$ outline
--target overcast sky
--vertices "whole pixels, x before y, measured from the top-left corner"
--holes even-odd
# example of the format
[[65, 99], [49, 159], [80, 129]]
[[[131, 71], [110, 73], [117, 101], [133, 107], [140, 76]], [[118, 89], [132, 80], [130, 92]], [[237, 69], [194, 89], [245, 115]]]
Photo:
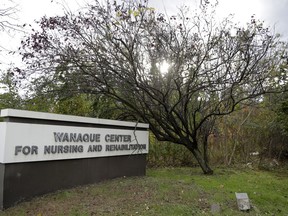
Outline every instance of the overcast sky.
[[[275, 31], [283, 35], [288, 39], [288, 0], [218, 0], [219, 4], [217, 12], [223, 17], [231, 13], [235, 15], [235, 21], [243, 23], [248, 22], [252, 15], [255, 14], [257, 19], [264, 20], [265, 23], [270, 26], [275, 27]], [[75, 11], [80, 7], [85, 5], [85, 2], [92, 1], [90, 0], [33, 0], [0, 0], [0, 8], [5, 8], [13, 3], [17, 5], [18, 12], [14, 16], [12, 21], [19, 24], [32, 23], [44, 15], [51, 16], [63, 13], [63, 6], [72, 10]], [[8, 50], [15, 50], [19, 46], [23, 33], [19, 32], [0, 32], [0, 59], [0, 69], [7, 68], [11, 62], [20, 60], [15, 57], [11, 57], [8, 53]], [[165, 11], [169, 14], [177, 10], [180, 6], [187, 5], [193, 7], [198, 7], [201, 0], [150, 0], [149, 4], [159, 10]], [[57, 1], [66, 2], [61, 4], [57, 3]], [[215, 0], [209, 0], [213, 2]], [[7, 49], [5, 52], [4, 48]]]

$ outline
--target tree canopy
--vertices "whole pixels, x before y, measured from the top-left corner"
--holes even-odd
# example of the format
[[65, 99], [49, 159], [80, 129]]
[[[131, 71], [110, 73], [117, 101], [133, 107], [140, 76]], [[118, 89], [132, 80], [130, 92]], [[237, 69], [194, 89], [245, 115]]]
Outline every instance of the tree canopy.
[[[205, 160], [205, 141], [216, 117], [230, 114], [242, 103], [267, 93], [283, 91], [281, 83], [286, 82], [285, 71], [280, 71], [280, 66], [284, 64], [286, 48], [284, 44], [260, 22], [253, 17], [245, 27], [235, 25], [228, 17], [219, 23], [214, 15], [214, 8], [206, 4], [197, 12], [184, 7], [174, 16], [166, 16], [148, 5], [147, 1], [124, 1], [119, 4], [115, 1], [103, 4], [95, 0], [95, 4], [89, 6], [76, 14], [67, 12], [64, 16], [44, 17], [38, 22], [40, 29], [22, 41], [21, 53], [28, 67], [24, 70], [18, 70], [18, 75], [33, 79], [42, 92], [50, 90], [51, 83], [60, 90], [70, 93], [86, 93], [94, 95], [102, 94], [117, 102], [115, 106], [121, 111], [121, 118], [149, 123], [150, 129], [159, 140], [172, 142], [176, 144], [183, 145], [193, 153], [204, 173], [210, 174], [213, 172]], [[169, 65], [167, 71], [161, 71], [161, 67], [164, 63]]]

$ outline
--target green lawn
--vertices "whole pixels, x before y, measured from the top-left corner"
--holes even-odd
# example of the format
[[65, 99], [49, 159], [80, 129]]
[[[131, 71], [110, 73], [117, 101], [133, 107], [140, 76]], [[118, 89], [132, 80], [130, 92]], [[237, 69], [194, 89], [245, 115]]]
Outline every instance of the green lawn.
[[[288, 215], [288, 171], [274, 172], [251, 170], [244, 170], [220, 168], [215, 170], [215, 174], [211, 176], [204, 176], [199, 168], [162, 168], [160, 169], [148, 169], [146, 177], [122, 178], [112, 180], [92, 185], [84, 186], [68, 190], [58, 192], [37, 198], [29, 202], [22, 203], [12, 208], [6, 210], [0, 213], [1, 216], [12, 215], [82, 215], [173, 215], [211, 215], [211, 204], [220, 205], [221, 210], [217, 215]], [[235, 192], [247, 192], [253, 207], [249, 212], [240, 212], [237, 207], [235, 195]]]

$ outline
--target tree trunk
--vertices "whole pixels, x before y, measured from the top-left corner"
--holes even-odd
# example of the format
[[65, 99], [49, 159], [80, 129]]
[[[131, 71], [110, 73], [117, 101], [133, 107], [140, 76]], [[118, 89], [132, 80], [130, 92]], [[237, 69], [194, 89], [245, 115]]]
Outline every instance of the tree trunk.
[[193, 154], [201, 168], [204, 174], [211, 175], [213, 174], [213, 170], [209, 167], [208, 162], [205, 160], [204, 155], [202, 155], [200, 151], [198, 150], [200, 149], [187, 147]]
[[205, 135], [203, 142], [203, 147], [204, 161], [206, 161], [207, 165], [209, 163], [208, 150], [208, 136], [210, 135]]

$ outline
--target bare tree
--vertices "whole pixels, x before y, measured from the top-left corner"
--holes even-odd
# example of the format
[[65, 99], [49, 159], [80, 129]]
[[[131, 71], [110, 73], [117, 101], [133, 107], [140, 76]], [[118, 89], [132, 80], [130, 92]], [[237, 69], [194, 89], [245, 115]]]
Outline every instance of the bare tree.
[[[29, 68], [19, 73], [29, 76], [29, 71], [37, 74], [36, 81], [45, 85], [53, 82], [71, 92], [82, 92], [92, 94], [102, 94], [117, 101], [117, 106], [122, 112], [121, 118], [138, 120], [149, 123], [150, 129], [159, 140], [172, 142], [186, 147], [194, 155], [205, 174], [213, 174], [212, 170], [208, 165], [204, 146], [211, 126], [209, 122], [214, 122], [214, 117], [231, 114], [237, 107], [241, 103], [266, 93], [274, 92], [275, 82], [279, 82], [281, 77], [278, 73], [278, 65], [282, 61], [281, 57], [283, 45], [277, 38], [252, 17], [246, 27], [238, 27], [227, 18], [219, 24], [208, 6], [202, 7], [199, 12], [193, 12], [184, 7], [176, 16], [168, 17], [156, 12], [154, 8], [148, 7], [147, 2], [123, 1], [120, 5], [115, 2], [103, 5], [97, 1], [77, 14], [68, 13], [64, 16], [54, 17], [43, 17], [39, 23], [42, 30], [35, 32], [27, 39], [22, 41], [22, 55]], [[161, 67], [164, 62], [170, 66], [166, 72], [161, 71]]]
[[18, 25], [14, 23], [15, 19], [15, 14], [17, 11], [17, 6], [11, 1], [6, 1], [8, 4], [8, 2], [13, 3], [9, 6], [4, 4], [1, 5], [0, 10], [0, 31], [2, 31], [12, 29], [18, 29]]
[[[4, 37], [5, 38], [11, 36], [10, 33], [14, 31], [14, 30], [19, 31], [21, 30], [21, 28], [16, 22], [17, 5], [11, 0], [2, 0], [0, 6], [0, 32], [1, 38]], [[7, 48], [7, 44], [2, 40], [0, 43], [0, 54], [1, 58], [0, 63], [1, 65], [4, 61], [5, 63], [5, 56], [2, 56], [2, 51], [9, 51]]]

